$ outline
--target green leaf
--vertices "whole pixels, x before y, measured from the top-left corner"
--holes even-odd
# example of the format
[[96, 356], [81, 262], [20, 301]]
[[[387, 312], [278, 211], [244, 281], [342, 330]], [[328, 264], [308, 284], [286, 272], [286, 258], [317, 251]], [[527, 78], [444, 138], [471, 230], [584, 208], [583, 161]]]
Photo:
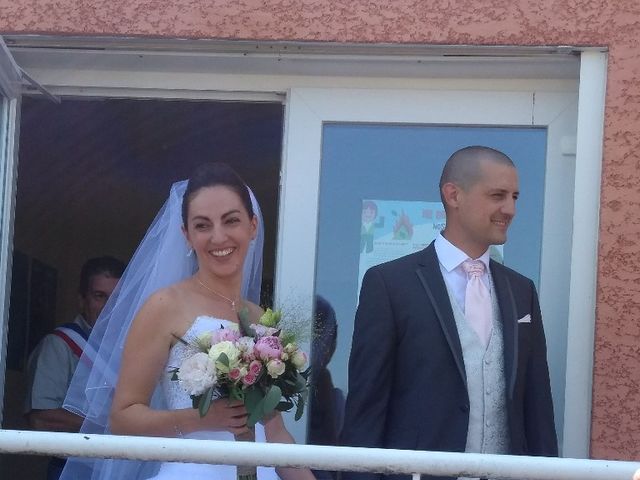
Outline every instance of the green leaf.
[[213, 391], [213, 387], [210, 387], [204, 392], [200, 398], [198, 408], [200, 417], [204, 417], [207, 413], [210, 407], [212, 401]]
[[258, 323], [264, 326], [268, 327], [275, 328], [280, 320], [281, 316], [281, 311], [278, 310], [274, 311], [270, 308], [267, 308], [266, 310], [258, 320]]
[[292, 332], [281, 333], [281, 341], [283, 345], [287, 345], [289, 343], [293, 343], [295, 342], [296, 338], [295, 334], [291, 333]]
[[259, 387], [255, 386], [250, 386], [245, 392], [244, 397], [244, 401], [245, 407], [249, 413], [255, 411], [259, 403], [263, 400], [264, 396], [262, 392]]
[[298, 377], [294, 376], [287, 375], [285, 379], [284, 377], [284, 383], [292, 388], [295, 388], [297, 384], [297, 378]]
[[308, 398], [309, 393], [309, 389], [307, 388], [298, 394], [301, 399], [306, 402]]
[[296, 410], [294, 419], [297, 421], [302, 417], [304, 409], [305, 402], [303, 398], [299, 396]]
[[251, 324], [251, 321], [249, 317], [249, 309], [244, 304], [243, 307], [238, 311], [238, 315], [240, 331], [241, 335], [244, 336], [254, 337], [255, 333], [253, 329], [250, 328]]
[[226, 367], [229, 368], [229, 359], [227, 355], [225, 353], [221, 353], [218, 357], [217, 361], [219, 362]]
[[262, 407], [263, 411], [263, 416], [266, 416], [273, 412], [276, 407], [280, 401], [282, 397], [282, 393], [280, 388], [276, 385], [272, 385], [268, 392], [266, 394], [263, 403]]
[[281, 412], [285, 412], [290, 410], [293, 408], [294, 404], [291, 400], [283, 400], [285, 401], [280, 401], [276, 407], [276, 411], [277, 410]]
[[244, 394], [242, 389], [235, 385], [232, 385], [229, 392], [229, 396], [232, 400], [233, 399], [241, 401], [244, 401]]
[[306, 379], [298, 372], [295, 373], [296, 377], [296, 383], [294, 388], [296, 393], [304, 391], [307, 387]]
[[263, 417], [263, 408], [264, 398], [262, 398], [255, 407], [255, 409], [251, 410], [247, 408], [249, 415], [247, 422], [247, 426], [252, 429]]

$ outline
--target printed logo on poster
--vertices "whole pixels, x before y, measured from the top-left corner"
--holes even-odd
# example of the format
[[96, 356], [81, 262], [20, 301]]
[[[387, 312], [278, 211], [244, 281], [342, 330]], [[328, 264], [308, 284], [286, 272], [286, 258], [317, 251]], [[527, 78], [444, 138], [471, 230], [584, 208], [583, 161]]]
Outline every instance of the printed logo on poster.
[[[442, 202], [408, 201], [369, 199], [362, 199], [362, 205], [358, 289], [356, 293], [360, 291], [362, 279], [366, 270], [374, 266], [423, 249], [430, 244], [444, 228], [447, 219]], [[503, 264], [503, 246], [491, 246], [491, 257]]]

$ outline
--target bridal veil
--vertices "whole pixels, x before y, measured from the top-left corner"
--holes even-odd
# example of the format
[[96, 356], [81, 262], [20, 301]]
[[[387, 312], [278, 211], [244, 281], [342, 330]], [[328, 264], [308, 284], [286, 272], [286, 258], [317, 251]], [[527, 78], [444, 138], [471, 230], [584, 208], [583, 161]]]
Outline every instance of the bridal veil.
[[[195, 273], [197, 266], [195, 254], [191, 253], [181, 229], [182, 224], [181, 207], [187, 181], [181, 181], [172, 185], [169, 197], [157, 215], [134, 254], [116, 288], [99, 317], [92, 331], [73, 378], [63, 407], [85, 418], [81, 432], [95, 434], [109, 434], [109, 416], [114, 390], [117, 382], [122, 352], [130, 325], [137, 312], [150, 295], [160, 289], [189, 277]], [[141, 479], [150, 477], [158, 467], [159, 463], [122, 460], [70, 458], [61, 476], [61, 480], [72, 480]], [[243, 268], [242, 297], [259, 304], [262, 272], [262, 255], [264, 236], [261, 213], [253, 192], [249, 191], [254, 211], [258, 218], [258, 234], [249, 247]], [[163, 409], [167, 407], [157, 387], [151, 401], [151, 408]]]

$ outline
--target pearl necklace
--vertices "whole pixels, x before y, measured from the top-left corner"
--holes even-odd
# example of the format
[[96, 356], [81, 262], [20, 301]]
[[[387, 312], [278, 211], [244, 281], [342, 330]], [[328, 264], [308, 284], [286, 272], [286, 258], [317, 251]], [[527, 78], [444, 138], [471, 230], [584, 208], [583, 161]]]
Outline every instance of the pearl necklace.
[[231, 308], [235, 313], [236, 310], [236, 301], [227, 297], [224, 295], [212, 289], [205, 284], [198, 278], [196, 276], [196, 281], [204, 288], [210, 292], [225, 300], [230, 304]]

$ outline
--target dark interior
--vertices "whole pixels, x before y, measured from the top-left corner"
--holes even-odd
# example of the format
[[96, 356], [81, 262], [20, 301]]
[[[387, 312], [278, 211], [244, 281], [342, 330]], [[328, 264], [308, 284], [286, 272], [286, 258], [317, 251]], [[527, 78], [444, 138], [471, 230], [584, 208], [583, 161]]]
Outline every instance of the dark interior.
[[[19, 156], [14, 231], [14, 255], [3, 428], [26, 428], [22, 413], [25, 383], [24, 372], [28, 355], [39, 339], [56, 325], [72, 320], [77, 312], [77, 290], [80, 267], [87, 258], [108, 254], [127, 262], [167, 196], [172, 182], [186, 179], [195, 166], [207, 161], [223, 161], [235, 168], [253, 190], [264, 215], [265, 235], [263, 282], [269, 292], [273, 279], [282, 141], [283, 104], [269, 103], [82, 98], [65, 98], [58, 104], [39, 98], [23, 98], [21, 113]], [[10, 478], [43, 478], [39, 457], [1, 456], [0, 470]]]

